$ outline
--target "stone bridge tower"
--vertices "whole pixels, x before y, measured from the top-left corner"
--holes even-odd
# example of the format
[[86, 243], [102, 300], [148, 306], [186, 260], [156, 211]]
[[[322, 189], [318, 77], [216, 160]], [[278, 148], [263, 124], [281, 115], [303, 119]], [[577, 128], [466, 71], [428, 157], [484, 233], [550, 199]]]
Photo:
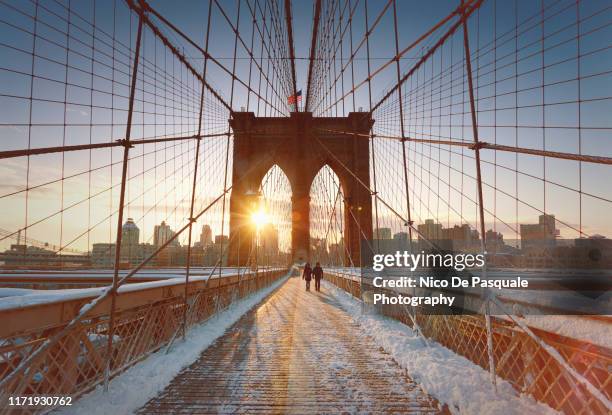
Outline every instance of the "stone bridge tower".
[[257, 117], [251, 112], [236, 112], [230, 122], [234, 135], [232, 190], [230, 202], [230, 239], [228, 265], [246, 265], [253, 241], [253, 226], [250, 219], [256, 203], [258, 190], [265, 174], [276, 164], [284, 171], [290, 183], [292, 192], [292, 221], [291, 252], [293, 261], [309, 261], [310, 242], [309, 223], [310, 189], [314, 178], [322, 167], [329, 165], [338, 176], [345, 196], [344, 215], [344, 238], [347, 252], [345, 263], [349, 264], [348, 255], [358, 267], [360, 259], [360, 237], [372, 238], [372, 208], [371, 193], [363, 184], [370, 186], [368, 134], [373, 123], [370, 113], [362, 112], [351, 113], [346, 117], [318, 118], [307, 112], [291, 113], [290, 117]]

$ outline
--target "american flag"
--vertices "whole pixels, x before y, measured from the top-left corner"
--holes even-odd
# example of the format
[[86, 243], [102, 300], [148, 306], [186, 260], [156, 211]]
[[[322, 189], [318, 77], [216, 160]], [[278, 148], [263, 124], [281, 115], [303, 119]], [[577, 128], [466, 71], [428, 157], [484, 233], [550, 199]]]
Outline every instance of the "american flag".
[[287, 97], [287, 101], [289, 105], [295, 104], [300, 102], [302, 98], [302, 90], [299, 90], [295, 95], [291, 95]]

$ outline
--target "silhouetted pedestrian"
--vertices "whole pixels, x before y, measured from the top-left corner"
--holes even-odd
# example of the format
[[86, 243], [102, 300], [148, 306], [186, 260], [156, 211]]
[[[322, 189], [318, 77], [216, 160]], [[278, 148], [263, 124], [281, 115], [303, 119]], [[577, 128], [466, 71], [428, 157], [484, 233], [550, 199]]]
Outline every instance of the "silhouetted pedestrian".
[[314, 269], [312, 271], [313, 276], [314, 274], [315, 282], [315, 287], [316, 291], [320, 292], [320, 283], [323, 276], [323, 271], [321, 266], [319, 262], [317, 262]]
[[312, 269], [309, 263], [306, 263], [304, 269], [302, 277], [306, 282], [306, 290], [309, 291], [310, 289], [310, 282], [312, 278]]

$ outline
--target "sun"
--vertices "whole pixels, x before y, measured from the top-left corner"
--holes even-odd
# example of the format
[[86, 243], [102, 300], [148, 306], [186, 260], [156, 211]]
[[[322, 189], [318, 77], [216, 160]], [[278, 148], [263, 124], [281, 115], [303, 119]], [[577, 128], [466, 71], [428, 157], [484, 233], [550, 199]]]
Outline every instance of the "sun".
[[270, 219], [269, 220], [269, 215], [262, 209], [259, 210], [253, 213], [251, 218], [253, 223], [254, 223], [257, 228], [260, 228], [269, 223]]

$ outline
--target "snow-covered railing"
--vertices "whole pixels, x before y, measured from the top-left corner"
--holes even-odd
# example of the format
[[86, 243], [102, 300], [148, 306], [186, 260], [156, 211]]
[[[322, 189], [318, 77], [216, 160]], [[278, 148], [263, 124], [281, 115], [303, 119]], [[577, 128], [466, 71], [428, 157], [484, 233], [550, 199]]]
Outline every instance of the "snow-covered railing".
[[172, 278], [165, 280], [122, 285], [118, 290], [114, 306], [114, 326], [111, 357], [107, 355], [108, 334], [112, 297], [96, 302], [108, 288], [93, 288], [10, 297], [0, 300], [0, 380], [0, 400], [7, 403], [6, 396], [69, 396], [75, 398], [104, 381], [107, 368], [111, 377], [168, 344], [182, 333], [184, 320], [187, 328], [205, 320], [234, 301], [271, 284], [287, 272], [287, 268], [269, 268], [239, 273], [216, 273], [209, 277], [193, 277], [186, 288], [184, 279]]
[[[94, 287], [104, 287], [113, 283], [113, 269], [43, 270], [31, 269], [33, 270], [6, 270], [0, 271], [0, 286], [4, 288], [14, 288], [36, 290], [53, 290], [76, 289]], [[136, 274], [131, 276], [127, 283], [132, 283], [164, 280], [172, 278], [185, 279], [185, 268], [163, 267], [165, 268], [144, 268]], [[197, 277], [208, 275], [212, 271], [219, 272], [219, 267], [190, 267], [190, 276]], [[221, 274], [242, 272], [245, 270], [237, 267], [221, 267]], [[127, 274], [130, 270], [119, 270], [118, 274], [119, 278]], [[5, 297], [1, 291], [0, 297]]]
[[[495, 374], [511, 383], [518, 393], [527, 394], [561, 412], [569, 414], [609, 413], [612, 396], [612, 349], [604, 345], [563, 335], [522, 323], [516, 316], [491, 316], [492, 350]], [[485, 315], [433, 315], [421, 312], [417, 306], [413, 311], [396, 307], [381, 307], [380, 312], [413, 328], [417, 325], [418, 332], [427, 339], [433, 340], [474, 362], [485, 369], [490, 370], [486, 321]], [[326, 271], [324, 278], [361, 301], [361, 277], [351, 270], [334, 269]], [[604, 318], [600, 323], [605, 329], [612, 330], [612, 324]], [[583, 322], [588, 320], [575, 318]]]

